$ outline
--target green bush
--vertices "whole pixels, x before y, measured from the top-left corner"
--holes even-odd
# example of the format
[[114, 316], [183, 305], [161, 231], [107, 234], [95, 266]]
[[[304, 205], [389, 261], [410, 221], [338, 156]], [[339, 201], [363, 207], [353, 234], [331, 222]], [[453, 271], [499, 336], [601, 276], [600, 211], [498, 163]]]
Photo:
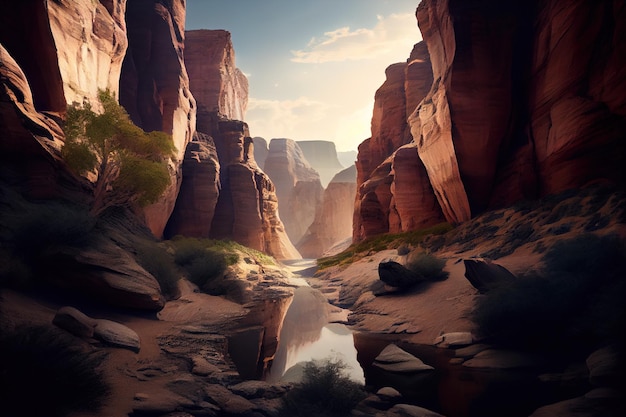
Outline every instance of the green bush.
[[414, 251], [407, 257], [406, 268], [418, 275], [421, 279], [428, 281], [434, 281], [446, 279], [449, 274], [442, 269], [445, 267], [446, 261], [443, 259], [438, 258], [428, 253], [420, 251]]
[[279, 412], [279, 416], [300, 417], [335, 417], [347, 415], [366, 395], [362, 386], [345, 375], [346, 364], [340, 360], [328, 359], [322, 361], [311, 361], [305, 365], [303, 373], [303, 381], [298, 384], [283, 397], [282, 405]]
[[214, 249], [213, 241], [206, 239], [185, 238], [177, 237], [172, 242], [174, 250], [174, 262], [183, 269], [187, 278], [192, 282], [201, 287], [207, 282], [222, 276], [230, 263], [236, 262], [237, 257], [233, 258], [232, 253], [230, 254], [218, 249]]
[[152, 275], [153, 275], [160, 285], [163, 295], [168, 298], [172, 298], [178, 294], [178, 284], [181, 274], [178, 269], [171, 254], [157, 242], [146, 240], [135, 242], [135, 248], [137, 255], [137, 262]]
[[103, 354], [82, 350], [76, 346], [76, 339], [61, 331], [54, 328], [41, 326], [42, 327], [24, 327], [16, 329], [2, 329], [0, 337], [0, 401], [3, 416], [12, 417], [61, 417], [77, 411], [96, 411], [108, 396], [109, 386], [104, 380], [99, 368], [104, 359]]
[[620, 337], [626, 314], [626, 308], [623, 301], [626, 297], [626, 286], [624, 282], [626, 267], [626, 258], [622, 242], [615, 236], [600, 237], [592, 234], [587, 234], [559, 242], [545, 252], [543, 270], [529, 273], [509, 285], [497, 288], [480, 297], [473, 312], [473, 319], [482, 335], [501, 345], [545, 350], [556, 349], [589, 349]]

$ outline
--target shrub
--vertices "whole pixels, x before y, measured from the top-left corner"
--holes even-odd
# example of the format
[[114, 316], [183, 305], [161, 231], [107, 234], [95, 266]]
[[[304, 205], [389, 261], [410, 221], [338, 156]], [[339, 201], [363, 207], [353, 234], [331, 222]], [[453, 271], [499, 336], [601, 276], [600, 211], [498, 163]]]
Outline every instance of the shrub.
[[442, 280], [448, 278], [448, 272], [443, 271], [446, 261], [443, 259], [438, 258], [428, 253], [420, 251], [415, 251], [410, 254], [407, 259], [406, 268], [415, 273], [424, 280], [431, 281]]
[[626, 269], [626, 258], [622, 243], [614, 236], [603, 237], [587, 234], [572, 239], [561, 241], [548, 250], [544, 256], [544, 267], [541, 271], [529, 273], [509, 285], [492, 290], [478, 300], [473, 313], [473, 319], [478, 326], [480, 333], [498, 344], [531, 349], [589, 349], [611, 340], [622, 334], [621, 326], [626, 315], [626, 309], [623, 303], [626, 293], [623, 274]]
[[162, 293], [168, 298], [172, 298], [178, 294], [178, 282], [181, 275], [175, 263], [172, 255], [164, 248], [156, 242], [145, 240], [143, 241], [136, 241], [135, 246], [138, 263], [152, 275], [153, 275], [160, 285]]
[[174, 250], [174, 262], [183, 269], [187, 278], [192, 282], [201, 287], [207, 282], [223, 275], [229, 264], [236, 262], [238, 257], [234, 254], [230, 254], [218, 249], [214, 249], [214, 242], [207, 239], [200, 239], [176, 237], [172, 242]]
[[345, 374], [346, 364], [340, 360], [327, 359], [322, 361], [311, 361], [305, 365], [303, 373], [303, 381], [298, 384], [283, 397], [282, 405], [279, 412], [279, 416], [302, 417], [314, 416], [319, 417], [333, 417], [347, 415], [366, 395], [361, 385], [349, 379]]
[[36, 417], [47, 416], [56, 417], [65, 416], [72, 412], [98, 409], [109, 394], [109, 387], [98, 368], [104, 360], [104, 355], [96, 352], [86, 352], [76, 346], [76, 339], [57, 329], [42, 326], [40, 327], [25, 327], [13, 330], [3, 329], [0, 335], [0, 387], [0, 401], [3, 415], [9, 417]]

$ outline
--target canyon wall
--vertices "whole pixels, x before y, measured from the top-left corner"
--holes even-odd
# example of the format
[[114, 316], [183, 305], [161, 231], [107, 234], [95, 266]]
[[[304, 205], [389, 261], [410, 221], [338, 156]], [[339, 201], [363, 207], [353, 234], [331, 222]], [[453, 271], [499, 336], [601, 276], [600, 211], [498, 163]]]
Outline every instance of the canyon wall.
[[309, 141], [297, 141], [297, 143], [309, 163], [319, 174], [322, 187], [326, 188], [335, 175], [342, 171], [345, 167], [339, 162], [337, 153], [335, 143], [330, 141], [314, 140]]
[[292, 139], [272, 139], [269, 144], [269, 150], [263, 169], [275, 184], [281, 217], [288, 235], [292, 242], [298, 242], [306, 232], [308, 227], [314, 221], [316, 208], [322, 199], [323, 189], [318, 172], [309, 164], [297, 142]]
[[441, 209], [433, 197], [433, 192], [426, 171], [417, 154], [415, 146], [411, 144], [412, 138], [407, 117], [428, 93], [433, 82], [433, 76], [428, 52], [425, 44], [421, 42], [414, 46], [407, 62], [391, 65], [386, 72], [386, 80], [376, 93], [372, 123], [372, 136], [359, 146], [356, 164], [357, 170], [357, 189], [353, 220], [353, 240], [359, 241], [367, 237], [382, 233], [396, 233], [430, 226], [442, 221]]
[[196, 124], [196, 103], [189, 88], [189, 81], [183, 58], [185, 13], [185, 3], [177, 0], [135, 0], [127, 3], [126, 17], [128, 38], [128, 50], [123, 62], [120, 82], [120, 103], [125, 107], [134, 123], [146, 131], [162, 131], [172, 135], [177, 151], [176, 160], [172, 160], [170, 164], [171, 183], [164, 195], [158, 202], [142, 209], [147, 224], [155, 236], [161, 237], [169, 217], [173, 210], [180, 186], [181, 176], [181, 163], [184, 158], [186, 146], [192, 139]]
[[185, 46], [185, 64], [190, 76], [190, 87], [197, 104], [197, 139], [188, 144], [182, 168], [183, 179], [180, 194], [175, 208], [166, 228], [165, 236], [170, 237], [179, 234], [189, 236], [232, 240], [282, 259], [301, 258], [299, 254], [289, 239], [278, 213], [278, 200], [275, 187], [270, 179], [259, 167], [254, 158], [254, 148], [247, 124], [236, 118], [244, 115], [248, 97], [248, 85], [244, 75], [235, 67], [235, 57], [229, 32], [200, 30], [187, 32], [187, 40]]
[[[428, 52], [419, 59], [417, 45], [407, 63], [394, 64], [387, 69], [387, 80], [377, 93], [372, 125], [372, 137], [361, 144], [357, 163], [359, 191], [357, 195], [353, 236], [357, 240], [379, 233], [423, 227], [439, 218], [452, 223], [460, 223], [488, 209], [503, 207], [522, 199], [531, 199], [602, 180], [624, 185], [626, 110], [626, 70], [618, 57], [625, 57], [626, 5], [623, 0], [602, 2], [575, 0], [565, 4], [556, 0], [499, 2], [495, 1], [423, 0], [415, 14]], [[391, 165], [398, 155], [393, 153], [412, 140], [420, 161], [411, 161], [413, 180], [400, 180]], [[409, 202], [411, 195], [434, 194], [436, 201]], [[406, 163], [413, 157], [408, 153], [399, 158]], [[403, 95], [399, 82], [403, 75], [405, 82]], [[407, 118], [399, 117], [403, 105]], [[413, 138], [406, 139], [407, 125]], [[400, 71], [408, 65], [413, 71]], [[396, 94], [384, 95], [385, 89]]]
[[351, 220], [353, 212], [356, 193], [356, 166], [352, 165], [335, 175], [324, 190], [321, 203], [317, 206], [314, 219], [296, 246], [304, 258], [318, 258], [334, 246], [352, 236], [352, 224]]

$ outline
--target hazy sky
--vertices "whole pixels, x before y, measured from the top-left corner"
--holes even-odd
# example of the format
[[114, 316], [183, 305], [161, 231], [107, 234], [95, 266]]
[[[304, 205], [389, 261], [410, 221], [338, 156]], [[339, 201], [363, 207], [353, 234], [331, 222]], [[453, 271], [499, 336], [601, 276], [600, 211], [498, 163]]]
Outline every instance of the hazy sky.
[[374, 94], [385, 78], [384, 71], [391, 63], [406, 61], [414, 44], [421, 40], [414, 13], [420, 0], [187, 0], [187, 29], [225, 29], [231, 33], [235, 50], [237, 66], [247, 75], [250, 85], [249, 103], [246, 118], [252, 136], [261, 136], [267, 139], [287, 137], [296, 140], [334, 140], [338, 151], [355, 150], [361, 142], [369, 137]]

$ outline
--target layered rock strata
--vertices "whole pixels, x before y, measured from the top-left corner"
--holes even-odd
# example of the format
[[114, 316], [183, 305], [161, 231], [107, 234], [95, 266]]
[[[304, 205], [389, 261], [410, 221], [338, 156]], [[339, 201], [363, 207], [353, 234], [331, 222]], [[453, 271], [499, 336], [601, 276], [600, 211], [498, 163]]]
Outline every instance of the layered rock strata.
[[352, 219], [354, 203], [356, 192], [356, 168], [354, 165], [336, 174], [324, 191], [321, 204], [317, 207], [314, 220], [296, 246], [304, 258], [319, 258], [329, 249], [338, 243], [352, 237]]
[[297, 142], [284, 138], [270, 140], [268, 155], [264, 166], [264, 170], [275, 184], [282, 219], [287, 233], [292, 242], [298, 242], [305, 233], [308, 227], [314, 221], [316, 208], [322, 199], [323, 189], [320, 181], [320, 177], [316, 170], [309, 164]]
[[386, 72], [387, 78], [376, 94], [372, 122], [372, 136], [360, 145], [356, 163], [357, 171], [357, 192], [355, 202], [353, 226], [353, 239], [357, 241], [381, 233], [395, 233], [423, 228], [440, 222], [443, 218], [439, 204], [435, 200], [427, 173], [417, 154], [415, 145], [411, 143], [412, 139], [407, 119], [410, 109], [418, 104], [427, 94], [433, 81], [433, 77], [428, 52], [424, 43], [417, 43], [414, 48], [407, 62], [395, 64], [389, 67]]
[[[460, 223], [488, 209], [503, 207], [523, 199], [532, 199], [601, 180], [622, 184], [626, 183], [622, 167], [626, 159], [626, 145], [621, 138], [626, 127], [626, 71], [617, 58], [624, 55], [624, 43], [619, 41], [626, 31], [625, 5], [622, 0], [599, 3], [588, 0], [576, 0], [565, 5], [555, 0], [545, 2], [449, 1], [423, 0], [415, 13], [425, 43], [416, 45], [408, 63], [403, 94], [399, 83], [404, 63], [392, 65], [387, 71], [388, 79], [379, 91], [372, 121], [372, 137], [359, 146], [358, 185], [379, 177], [384, 159], [406, 142], [407, 123], [431, 187], [445, 219], [452, 223]], [[366, 187], [358, 192], [355, 216], [355, 239], [391, 229], [399, 220], [388, 217], [394, 213]], [[365, 227], [359, 209], [366, 202], [366, 213], [379, 216], [378, 223]], [[412, 187], [394, 184], [395, 193], [417, 193]], [[407, 118], [398, 116], [404, 104]], [[387, 121], [393, 125], [383, 129]]]
[[[190, 143], [187, 150], [189, 157], [183, 165], [183, 184], [181, 188], [181, 198], [167, 228], [167, 237], [177, 234], [233, 240], [281, 259], [300, 258], [299, 254], [287, 236], [278, 214], [278, 206], [275, 188], [271, 180], [258, 166], [254, 158], [254, 148], [247, 124], [237, 118], [243, 118], [247, 105], [248, 84], [244, 75], [235, 67], [235, 57], [229, 33], [221, 30], [215, 31], [200, 30], [187, 32], [185, 63], [190, 75], [190, 86], [197, 103], [197, 130], [204, 143]], [[197, 207], [202, 207], [203, 213], [193, 213]]]
[[[238, 120], [244, 120], [248, 101], [248, 81], [245, 75], [236, 67], [235, 56], [230, 33], [224, 30], [192, 30], [185, 33], [185, 59], [190, 80], [191, 88], [198, 103], [198, 114], [218, 112], [229, 119]], [[197, 129], [204, 131], [204, 127], [200, 124]]]
[[162, 131], [172, 135], [177, 151], [177, 158], [170, 163], [171, 184], [164, 195], [157, 203], [147, 207], [143, 210], [146, 223], [156, 237], [162, 236], [168, 219], [174, 208], [180, 184], [180, 165], [184, 157], [187, 144], [192, 139], [196, 123], [196, 103], [189, 88], [189, 81], [183, 58], [184, 41], [185, 3], [174, 0], [143, 0], [128, 2], [126, 17], [128, 36], [128, 50], [123, 63], [120, 84], [120, 103], [125, 107], [135, 124], [147, 131]]

